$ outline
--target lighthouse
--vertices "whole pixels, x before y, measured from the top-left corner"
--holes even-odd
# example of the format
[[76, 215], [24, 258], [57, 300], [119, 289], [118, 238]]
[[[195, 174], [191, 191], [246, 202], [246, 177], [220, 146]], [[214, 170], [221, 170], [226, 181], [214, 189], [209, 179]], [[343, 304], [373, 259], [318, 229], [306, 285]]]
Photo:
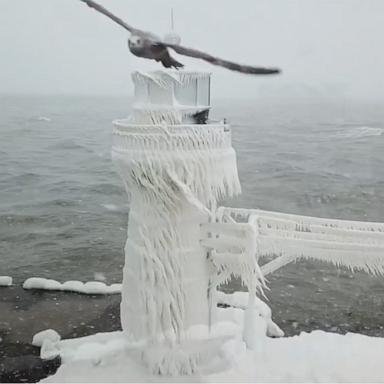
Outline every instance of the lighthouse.
[[[209, 259], [209, 253], [201, 242], [201, 229], [204, 224], [214, 221], [217, 203], [240, 192], [235, 152], [231, 144], [231, 131], [226, 123], [209, 119], [211, 73], [162, 70], [148, 73], [134, 72], [132, 78], [134, 85], [134, 97], [133, 112], [129, 118], [114, 121], [112, 157], [126, 188], [130, 203], [121, 306], [121, 320], [124, 333], [132, 341], [142, 343], [147, 354], [152, 350], [175, 351], [190, 341], [188, 330], [197, 326], [210, 328], [214, 320], [211, 290], [212, 286], [213, 266]], [[180, 364], [180, 371], [191, 372], [195, 363], [189, 354]], [[164, 352], [159, 361], [150, 363], [158, 370], [168, 370]]]
[[[153, 373], [166, 375], [197, 374], [200, 364], [223, 354], [221, 348], [229, 338], [240, 341], [237, 345], [258, 353], [263, 350], [265, 335], [278, 337], [284, 334], [272, 321], [270, 310], [255, 294], [263, 291], [265, 276], [296, 260], [310, 258], [380, 274], [384, 272], [382, 253], [384, 227], [382, 223], [368, 223], [310, 217], [253, 209], [232, 208], [220, 206], [220, 201], [240, 193], [235, 151], [231, 143], [231, 129], [225, 121], [215, 121], [210, 118], [210, 74], [205, 72], [193, 72], [163, 70], [148, 73], [134, 72], [132, 76], [135, 89], [133, 112], [129, 118], [114, 121], [112, 157], [123, 180], [130, 203], [122, 290], [121, 319], [124, 335], [130, 348]], [[239, 278], [249, 293], [241, 299], [216, 291], [221, 284], [229, 281], [233, 277]], [[229, 320], [239, 325], [237, 333], [229, 335], [224, 323]], [[276, 257], [259, 268], [259, 257], [272, 255]], [[217, 306], [218, 301], [235, 309], [221, 311]], [[237, 310], [242, 320], [232, 318]]]
[[[272, 320], [271, 309], [255, 294], [264, 292], [264, 277], [292, 262], [308, 258], [382, 275], [384, 271], [384, 223], [363, 222], [303, 216], [295, 214], [221, 206], [219, 201], [240, 193], [235, 152], [231, 144], [231, 129], [225, 122], [210, 120], [210, 73], [163, 70], [149, 73], [135, 72], [132, 76], [135, 87], [135, 100], [130, 118], [114, 121], [112, 157], [124, 183], [130, 204], [121, 300], [121, 315], [122, 331], [100, 333], [77, 339], [52, 341], [49, 337], [42, 343], [41, 356], [47, 358], [60, 354], [63, 364], [52, 379], [56, 382], [99, 381], [226, 381], [256, 382], [269, 380], [277, 382], [283, 378], [302, 380], [302, 361], [311, 368], [305, 378], [324, 377], [325, 382], [334, 371], [326, 371], [315, 354], [323, 349], [330, 367], [335, 358], [339, 359], [341, 367], [355, 364], [343, 351], [353, 347], [360, 351], [360, 338], [352, 345], [350, 337], [324, 333], [320, 338], [318, 333], [270, 342], [267, 337], [281, 337], [285, 334]], [[247, 292], [224, 293], [216, 289], [233, 277], [239, 278]], [[370, 362], [377, 361], [377, 341], [369, 347]], [[348, 382], [354, 377], [349, 371], [342, 369]], [[270, 259], [259, 266], [259, 257], [275, 257]], [[333, 347], [328, 348], [334, 336], [338, 338]]]

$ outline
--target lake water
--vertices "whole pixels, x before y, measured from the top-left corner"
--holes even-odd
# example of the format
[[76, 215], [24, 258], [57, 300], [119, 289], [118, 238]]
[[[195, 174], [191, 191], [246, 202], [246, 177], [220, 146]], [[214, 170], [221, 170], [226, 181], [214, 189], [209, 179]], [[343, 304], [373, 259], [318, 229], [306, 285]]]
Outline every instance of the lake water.
[[[130, 99], [125, 97], [15, 96], [0, 96], [0, 275], [12, 275], [17, 284], [32, 276], [47, 277], [63, 281], [71, 279], [92, 280], [96, 272], [104, 274], [108, 283], [120, 282], [122, 278], [123, 250], [129, 207], [122, 184], [111, 162], [111, 120], [127, 116], [130, 111]], [[211, 117], [226, 117], [232, 124], [233, 145], [237, 151], [239, 172], [243, 191], [241, 197], [225, 203], [240, 207], [259, 208], [323, 217], [384, 222], [384, 109], [382, 104], [345, 101], [293, 102], [234, 102], [215, 100]], [[271, 279], [271, 302], [279, 303], [279, 311], [299, 310], [321, 318], [328, 305], [363, 305], [361, 322], [373, 314], [383, 316], [384, 279], [371, 277], [361, 273], [355, 274], [315, 262], [306, 262], [292, 265], [278, 271]]]

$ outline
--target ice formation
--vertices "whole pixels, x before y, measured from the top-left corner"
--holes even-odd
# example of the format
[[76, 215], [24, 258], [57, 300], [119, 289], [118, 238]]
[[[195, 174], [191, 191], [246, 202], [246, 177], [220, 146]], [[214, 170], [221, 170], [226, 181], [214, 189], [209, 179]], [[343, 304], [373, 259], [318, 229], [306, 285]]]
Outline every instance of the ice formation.
[[[47, 358], [60, 354], [64, 364], [49, 381], [159, 381], [273, 381], [318, 381], [384, 378], [380, 355], [384, 341], [359, 335], [338, 335], [315, 332], [297, 337], [274, 339], [285, 334], [273, 321], [270, 308], [256, 295], [263, 296], [264, 276], [292, 261], [302, 258], [313, 258], [373, 273], [384, 274], [384, 224], [324, 219], [249, 209], [218, 207], [219, 202], [240, 192], [235, 152], [231, 144], [231, 131], [226, 123], [209, 120], [210, 98], [210, 74], [178, 71], [158, 71], [150, 73], [135, 72], [132, 77], [135, 85], [135, 102], [131, 118], [114, 121], [112, 158], [123, 180], [130, 202], [128, 236], [125, 247], [121, 310], [122, 332], [95, 335], [78, 339], [43, 343], [41, 356]], [[68, 282], [63, 284], [35, 279], [25, 286], [64, 287], [97, 293], [105, 292], [106, 286], [101, 282]], [[239, 278], [248, 291], [229, 295], [219, 292], [216, 288], [234, 276]], [[273, 254], [278, 257], [259, 267], [259, 257]], [[356, 370], [356, 361], [363, 361], [363, 366]]]
[[51, 290], [66, 291], [87, 294], [115, 294], [121, 292], [122, 284], [115, 284], [107, 285], [103, 282], [99, 281], [92, 281], [84, 283], [80, 281], [72, 280], [61, 283], [55, 280], [43, 278], [31, 277], [26, 280], [23, 284], [23, 289], [32, 289]]
[[8, 276], [0, 276], [0, 286], [11, 286], [13, 281], [12, 277]]
[[311, 217], [252, 209], [219, 207], [218, 212], [218, 220], [222, 222], [224, 226], [236, 226], [237, 221], [241, 223], [248, 222], [253, 217], [258, 217], [254, 224], [257, 235], [257, 256], [276, 255], [280, 256], [260, 268], [265, 276], [266, 275], [291, 262], [303, 258], [310, 258], [332, 263], [337, 266], [344, 266], [353, 270], [361, 270], [374, 274], [384, 275], [384, 223], [349, 221]]

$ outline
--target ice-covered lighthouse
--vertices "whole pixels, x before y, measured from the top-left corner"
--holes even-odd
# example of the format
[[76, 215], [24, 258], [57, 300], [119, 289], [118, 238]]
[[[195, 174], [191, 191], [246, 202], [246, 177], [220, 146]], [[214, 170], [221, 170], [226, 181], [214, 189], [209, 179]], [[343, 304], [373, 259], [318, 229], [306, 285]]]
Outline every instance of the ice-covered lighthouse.
[[[240, 191], [235, 152], [232, 147], [230, 127], [224, 122], [209, 120], [210, 100], [210, 73], [163, 70], [149, 73], [135, 72], [132, 76], [135, 87], [135, 100], [132, 117], [114, 122], [112, 156], [126, 187], [130, 200], [128, 237], [125, 248], [125, 261], [121, 307], [122, 328], [130, 350], [135, 352], [152, 373], [168, 375], [192, 374], [200, 371], [200, 364], [210, 363], [212, 368], [216, 356], [230, 365], [235, 357], [226, 358], [222, 348], [232, 353], [261, 350], [266, 336], [282, 336], [283, 332], [272, 322], [270, 309], [255, 294], [264, 287], [264, 277], [291, 262], [305, 258], [315, 259], [377, 274], [384, 275], [384, 224], [311, 217], [260, 210], [223, 207], [217, 204], [224, 198], [236, 195]], [[216, 289], [233, 276], [239, 278], [250, 294], [226, 295]], [[259, 267], [258, 258], [267, 255], [276, 257]], [[231, 306], [232, 310], [217, 308], [217, 302]], [[236, 326], [238, 331], [231, 332], [228, 322]], [[228, 347], [228, 340], [238, 340]], [[247, 373], [249, 366], [240, 369]]]
[[[135, 85], [135, 102], [131, 118], [114, 122], [113, 139], [113, 159], [118, 168], [130, 199], [130, 207], [121, 306], [122, 331], [102, 333], [76, 339], [43, 341], [41, 352], [43, 358], [60, 355], [63, 363], [55, 375], [49, 378], [48, 382], [108, 381], [121, 382], [133, 381], [288, 382], [330, 381], [333, 377], [349, 383], [358, 377], [365, 381], [379, 381], [383, 378], [381, 360], [382, 340], [359, 335], [345, 336], [320, 331], [279, 340], [270, 340], [265, 336], [284, 336], [283, 331], [272, 321], [270, 308], [255, 295], [263, 290], [263, 277], [294, 260], [310, 258], [384, 275], [384, 223], [361, 222], [303, 216], [262, 210], [224, 207], [219, 205], [220, 200], [240, 192], [235, 153], [231, 145], [231, 133], [227, 124], [208, 119], [210, 104], [210, 74], [164, 70], [148, 73], [135, 72], [132, 77]], [[216, 289], [232, 276], [239, 277], [249, 292], [223, 293]], [[275, 258], [259, 266], [259, 257], [267, 255]]]
[[148, 352], [152, 348], [173, 348], [188, 341], [187, 330], [194, 326], [211, 327], [214, 315], [211, 310], [214, 299], [211, 294], [213, 265], [209, 260], [208, 249], [201, 244], [201, 229], [203, 224], [213, 220], [218, 200], [240, 193], [235, 152], [231, 145], [231, 132], [228, 125], [221, 121], [210, 120], [208, 116], [210, 108], [210, 73], [169, 70], [161, 70], [149, 73], [133, 72], [132, 77], [135, 89], [135, 98], [131, 118], [114, 121], [112, 157], [124, 182], [130, 201], [128, 236], [125, 248], [125, 260], [121, 309], [122, 328], [130, 339], [146, 343]]

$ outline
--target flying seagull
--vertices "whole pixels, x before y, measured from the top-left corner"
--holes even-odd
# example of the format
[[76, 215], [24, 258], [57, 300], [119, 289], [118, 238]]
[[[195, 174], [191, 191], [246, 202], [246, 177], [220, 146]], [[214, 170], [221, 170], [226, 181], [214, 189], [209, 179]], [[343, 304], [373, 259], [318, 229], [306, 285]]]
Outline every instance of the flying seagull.
[[181, 45], [163, 41], [152, 33], [143, 31], [135, 28], [129, 25], [121, 19], [110, 12], [99, 4], [92, 0], [80, 0], [92, 8], [106, 16], [130, 32], [131, 34], [128, 40], [128, 46], [132, 54], [139, 57], [155, 60], [162, 63], [164, 67], [168, 68], [173, 67], [177, 69], [184, 66], [171, 56], [168, 49], [169, 48], [182, 55], [204, 60], [214, 65], [220, 66], [232, 70], [248, 74], [261, 75], [268, 75], [281, 73], [279, 68], [269, 68], [244, 65], [221, 59], [198, 50], [181, 46]]

